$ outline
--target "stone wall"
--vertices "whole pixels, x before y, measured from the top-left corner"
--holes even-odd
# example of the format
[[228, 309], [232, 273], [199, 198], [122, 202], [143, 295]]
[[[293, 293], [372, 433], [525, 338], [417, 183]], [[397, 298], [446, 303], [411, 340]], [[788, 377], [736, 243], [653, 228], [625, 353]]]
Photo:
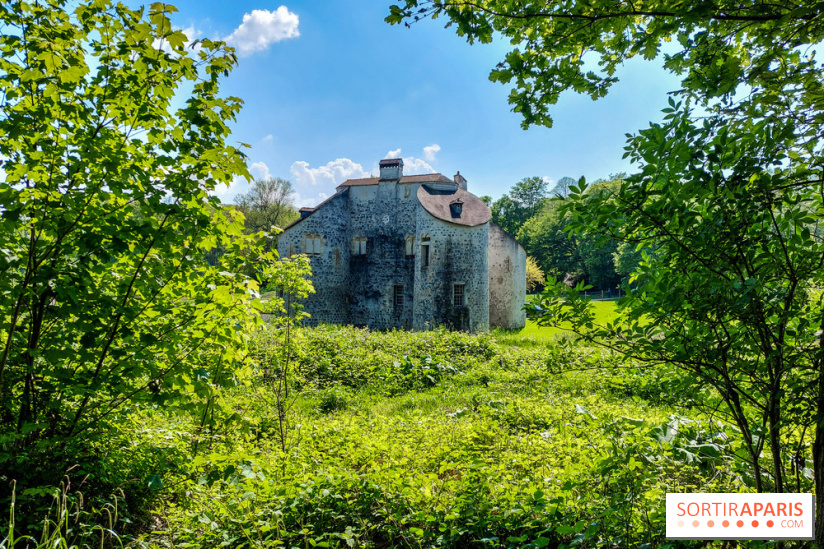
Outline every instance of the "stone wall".
[[[444, 324], [456, 329], [476, 332], [488, 330], [490, 325], [490, 275], [489, 271], [490, 223], [469, 227], [443, 221], [432, 216], [419, 203], [416, 192], [421, 184], [382, 180], [376, 185], [362, 185], [345, 188], [280, 235], [278, 249], [283, 257], [300, 253], [310, 253], [315, 293], [305, 301], [305, 310], [312, 315], [307, 324], [336, 323], [366, 326], [377, 329], [406, 328], [424, 330]], [[525, 255], [520, 260], [516, 256], [520, 247], [496, 236], [497, 247], [513, 255], [513, 270], [509, 277], [515, 282], [519, 271], [525, 288]], [[422, 265], [422, 236], [429, 239], [429, 266]], [[318, 235], [321, 240], [320, 250], [307, 249], [307, 235]], [[464, 286], [464, 305], [455, 306], [455, 285]], [[356, 239], [366, 238], [365, 254], [360, 254]], [[523, 303], [524, 290], [515, 306], [518, 311]], [[412, 255], [407, 255], [407, 241], [411, 242]], [[402, 296], [396, 301], [396, 286]]]
[[[355, 187], [350, 188], [348, 203], [349, 223], [346, 229], [347, 240], [352, 243], [356, 237], [366, 237], [366, 255], [350, 255], [350, 322], [355, 325], [366, 326], [377, 329], [402, 328], [411, 328], [413, 323], [414, 256], [406, 257], [405, 244], [407, 237], [415, 235], [415, 211], [418, 207], [414, 194], [408, 194], [408, 185], [400, 185], [391, 181], [381, 181], [378, 185]], [[395, 285], [403, 288], [403, 304], [395, 305]]]
[[[488, 224], [471, 227], [455, 225], [436, 219], [422, 208], [417, 209], [418, 240], [417, 244], [415, 298], [415, 315], [413, 329], [424, 330], [444, 323], [454, 329], [476, 332], [489, 330], [489, 292], [487, 262], [488, 234]], [[454, 304], [455, 285], [465, 285], [465, 305], [457, 308]], [[423, 266], [421, 248], [423, 236], [430, 239], [429, 267]]]
[[526, 316], [523, 307], [526, 297], [526, 253], [519, 243], [501, 228], [490, 221], [489, 235], [489, 325], [506, 329], [520, 329], [525, 326]]
[[331, 197], [313, 213], [279, 236], [278, 243], [278, 252], [283, 257], [304, 253], [312, 253], [306, 246], [306, 235], [319, 235], [321, 239], [320, 255], [309, 255], [313, 275], [312, 279], [316, 292], [304, 301], [305, 310], [312, 316], [305, 322], [309, 325], [316, 325], [320, 322], [326, 323], [345, 324], [350, 323], [348, 297], [350, 278], [349, 274], [350, 246], [346, 239], [349, 217], [347, 191]]

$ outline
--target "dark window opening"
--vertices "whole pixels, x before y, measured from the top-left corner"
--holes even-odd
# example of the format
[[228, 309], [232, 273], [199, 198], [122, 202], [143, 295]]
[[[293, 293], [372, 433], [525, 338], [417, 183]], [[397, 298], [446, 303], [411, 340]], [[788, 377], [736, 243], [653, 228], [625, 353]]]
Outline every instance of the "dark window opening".
[[393, 296], [394, 304], [397, 308], [403, 306], [404, 300], [404, 287], [401, 285], [395, 285], [394, 288], [394, 294]]
[[423, 267], [428, 267], [430, 263], [430, 246], [427, 244], [422, 245], [422, 255], [421, 262]]
[[465, 284], [454, 284], [453, 301], [453, 305], [457, 307], [464, 306], [465, 304]]
[[460, 217], [462, 212], [462, 206], [463, 202], [459, 199], [454, 201], [450, 205], [450, 210], [452, 218]]

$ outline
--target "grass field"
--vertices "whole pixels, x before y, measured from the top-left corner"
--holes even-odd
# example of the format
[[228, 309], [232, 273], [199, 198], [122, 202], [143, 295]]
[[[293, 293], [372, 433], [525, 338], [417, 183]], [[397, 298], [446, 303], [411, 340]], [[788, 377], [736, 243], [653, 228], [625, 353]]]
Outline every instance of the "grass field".
[[[598, 547], [658, 546], [664, 543], [663, 494], [690, 486], [701, 491], [739, 491], [742, 479], [731, 462], [720, 458], [699, 459], [696, 448], [729, 448], [734, 442], [722, 426], [680, 417], [670, 405], [669, 387], [640, 370], [619, 368], [616, 356], [586, 347], [563, 348], [552, 343], [553, 331], [531, 325], [523, 331], [477, 335], [446, 332], [380, 332], [333, 326], [296, 330], [290, 343], [296, 400], [281, 423], [271, 392], [275, 380], [261, 379], [226, 396], [241, 421], [198, 432], [197, 423], [152, 416], [158, 424], [150, 444], [166, 455], [187, 455], [184, 449], [199, 441], [197, 454], [169, 465], [162, 473], [164, 485], [172, 486], [155, 507], [156, 532], [141, 538], [143, 547], [229, 546], [234, 547]], [[257, 335], [258, 363], [263, 369], [277, 360], [276, 333], [264, 331]], [[614, 312], [614, 303], [597, 304], [605, 319]], [[657, 433], [669, 433], [664, 442], [656, 441]]]
[[[534, 321], [528, 319], [525, 328], [516, 331], [496, 330], [494, 335], [503, 343], [519, 346], [548, 343], [560, 338], [574, 336], [573, 332], [561, 328], [540, 326]], [[592, 302], [595, 310], [595, 323], [602, 324], [613, 321], [618, 317], [616, 300], [601, 300]]]
[[[288, 335], [269, 323], [250, 335], [252, 375], [218, 396], [224, 407], [197, 416], [150, 407], [131, 410], [100, 451], [123, 460], [138, 448], [143, 461], [123, 461], [135, 468], [131, 478], [154, 493], [136, 512], [127, 492], [119, 501], [120, 517], [112, 529], [99, 529], [97, 509], [77, 515], [89, 534], [76, 546], [91, 546], [98, 532], [119, 532], [123, 546], [157, 549], [192, 547], [271, 548], [526, 548], [666, 547], [664, 505], [666, 492], [736, 492], [754, 489], [745, 464], [734, 456], [742, 451], [736, 428], [679, 406], [682, 396], [673, 391], [673, 373], [664, 367], [642, 368], [603, 350], [581, 345], [557, 345], [564, 330], [541, 328], [531, 322], [522, 330], [475, 335], [437, 330], [424, 332], [376, 331], [338, 326], [293, 329]], [[615, 318], [615, 302], [594, 302], [600, 323]], [[284, 365], [287, 371], [289, 395], [277, 399]], [[19, 502], [36, 496], [21, 492]], [[121, 520], [143, 524], [136, 529]]]

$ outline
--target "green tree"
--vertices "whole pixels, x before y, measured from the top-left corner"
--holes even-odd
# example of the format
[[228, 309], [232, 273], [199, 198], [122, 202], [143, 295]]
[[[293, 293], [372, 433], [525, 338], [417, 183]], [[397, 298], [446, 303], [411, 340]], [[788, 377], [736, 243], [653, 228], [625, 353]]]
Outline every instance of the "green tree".
[[511, 188], [509, 193], [494, 201], [490, 207], [492, 212], [492, 221], [500, 226], [511, 235], [517, 235], [519, 230], [527, 220], [537, 213], [546, 196], [547, 190], [547, 183], [542, 177], [528, 177], [517, 183]]
[[553, 198], [558, 198], [565, 199], [569, 197], [570, 188], [575, 185], [576, 181], [570, 177], [561, 177], [556, 184], [551, 193]]
[[[283, 228], [299, 217], [298, 213], [292, 198], [294, 191], [290, 181], [279, 178], [258, 179], [254, 180], [248, 192], [237, 196], [235, 200], [237, 209], [244, 213], [246, 230], [250, 233], [265, 232], [271, 232], [273, 227]], [[272, 245], [276, 248], [276, 241]]]
[[[660, 59], [668, 70], [685, 76], [684, 85], [708, 98], [719, 98], [733, 93], [742, 82], [754, 89], [774, 90], [792, 80], [812, 82], [820, 69], [800, 48], [819, 42], [822, 33], [820, 5], [812, 0], [800, 0], [776, 3], [729, 0], [650, 0], [643, 3], [605, 0], [472, 0], [395, 0], [385, 21], [394, 24], [415, 22], [428, 17], [442, 18], [470, 43], [490, 43], [497, 32], [507, 38], [514, 47], [490, 73], [490, 80], [514, 86], [508, 97], [514, 111], [522, 115], [524, 128], [534, 124], [552, 127], [549, 109], [565, 91], [574, 91], [597, 99], [605, 96], [618, 79], [616, 74], [627, 60], [639, 56], [647, 60]], [[660, 55], [664, 42], [682, 47], [678, 53]], [[805, 91], [815, 92], [816, 86]]]
[[[588, 234], [570, 234], [569, 227], [571, 216], [562, 208], [564, 201], [557, 198], [545, 202], [537, 214], [531, 217], [519, 230], [518, 238], [529, 255], [537, 259], [543, 271], [549, 275], [572, 283], [582, 281], [596, 288], [605, 290], [615, 288], [620, 280], [615, 268], [613, 256], [617, 249], [617, 241], [610, 239], [604, 241], [596, 236]], [[599, 181], [597, 188], [607, 188], [616, 186], [617, 181]]]
[[691, 385], [696, 379], [713, 390], [728, 420], [740, 429], [753, 471], [752, 482], [759, 491], [804, 491], [803, 476], [789, 474], [809, 461], [820, 471], [820, 432], [812, 449], [806, 433], [817, 431], [822, 377], [821, 337], [824, 242], [817, 232], [822, 202], [820, 168], [790, 162], [810, 141], [799, 143], [794, 121], [776, 117], [731, 121], [722, 115], [695, 121], [684, 105], [673, 103], [671, 121], [642, 132], [629, 143], [634, 160], [657, 156], [665, 146], [671, 153], [625, 181], [618, 189], [603, 189], [584, 194], [585, 184], [575, 190], [565, 211], [573, 218], [569, 226], [574, 232], [607, 235], [627, 242], [654, 243], [655, 254], [646, 254], [630, 278], [635, 287], [622, 304], [628, 315], [626, 324], [616, 327], [595, 326], [585, 303], [572, 296], [564, 308], [556, 301], [561, 285], [547, 291], [539, 306], [544, 321], [569, 320], [586, 338], [640, 359], [675, 364], [690, 374], [681, 381]]
[[[683, 88], [666, 110], [663, 124], [654, 124], [629, 139], [626, 154], [642, 165], [641, 172], [629, 177], [616, 192], [595, 192], [585, 199], [583, 187], [575, 189], [568, 210], [575, 220], [570, 228], [651, 247], [656, 252], [641, 263], [633, 276], [638, 288], [621, 304], [631, 320], [620, 331], [595, 327], [585, 305], [573, 295], [566, 302], [575, 311], [565, 316], [590, 338], [644, 360], [671, 362], [710, 389], [742, 433], [758, 490], [788, 490], [790, 472], [812, 461], [816, 488], [816, 540], [824, 547], [824, 360], [822, 284], [824, 250], [819, 228], [824, 204], [820, 127], [823, 72], [813, 49], [824, 37], [821, 5], [810, 0], [776, 3], [757, 2], [652, 0], [648, 2], [513, 0], [406, 0], [392, 7], [388, 22], [441, 15], [470, 41], [489, 42], [497, 31], [516, 45], [490, 75], [491, 80], [515, 84], [509, 100], [524, 117], [523, 125], [552, 125], [548, 110], [567, 89], [601, 98], [616, 80], [616, 71], [629, 57], [661, 58], [665, 68], [683, 77]], [[564, 318], [557, 286], [540, 305]], [[677, 53], [658, 56], [665, 41], [681, 46]], [[795, 489], [802, 489], [802, 476], [795, 474]], [[693, 106], [701, 107], [701, 118], [694, 114]]]
[[[62, 0], [17, 1], [0, 5], [0, 19], [6, 29], [0, 38], [0, 86], [4, 92], [0, 117], [0, 149], [5, 177], [0, 186], [0, 469], [24, 486], [58, 482], [68, 460], [84, 467], [96, 458], [86, 443], [118, 426], [124, 406], [148, 402], [194, 412], [216, 404], [215, 391], [245, 374], [245, 327], [255, 319], [256, 282], [241, 274], [253, 262], [265, 279], [280, 267], [255, 237], [243, 237], [242, 216], [226, 213], [210, 191], [238, 175], [248, 176], [243, 153], [226, 143], [230, 122], [241, 107], [239, 99], [219, 97], [219, 79], [235, 65], [235, 55], [221, 43], [203, 39], [196, 50], [186, 48], [186, 35], [172, 28], [168, 16], [175, 8], [161, 3], [135, 10], [105, 1], [75, 5]], [[206, 266], [203, 255], [217, 246], [226, 251], [216, 266]]]
[[555, 278], [566, 279], [568, 275], [574, 280], [588, 280], [585, 265], [579, 253], [578, 241], [576, 235], [571, 237], [566, 231], [569, 216], [565, 216], [559, 211], [560, 203], [553, 200], [544, 205], [540, 212], [531, 218], [523, 225], [518, 233], [518, 239], [524, 247], [528, 255], [536, 259], [544, 273]]
[[527, 292], [531, 293], [536, 291], [542, 289], [546, 281], [546, 277], [534, 257], [528, 256], [526, 260], [526, 270]]

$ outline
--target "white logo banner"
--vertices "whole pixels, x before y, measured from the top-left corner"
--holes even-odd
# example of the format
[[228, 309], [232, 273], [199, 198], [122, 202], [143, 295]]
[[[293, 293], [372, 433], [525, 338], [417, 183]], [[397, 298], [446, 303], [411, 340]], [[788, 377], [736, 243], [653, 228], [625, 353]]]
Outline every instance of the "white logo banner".
[[671, 539], [721, 540], [726, 539], [777, 540], [814, 540], [814, 494], [730, 493], [711, 494], [707, 493], [667, 493], [666, 498], [666, 538]]

